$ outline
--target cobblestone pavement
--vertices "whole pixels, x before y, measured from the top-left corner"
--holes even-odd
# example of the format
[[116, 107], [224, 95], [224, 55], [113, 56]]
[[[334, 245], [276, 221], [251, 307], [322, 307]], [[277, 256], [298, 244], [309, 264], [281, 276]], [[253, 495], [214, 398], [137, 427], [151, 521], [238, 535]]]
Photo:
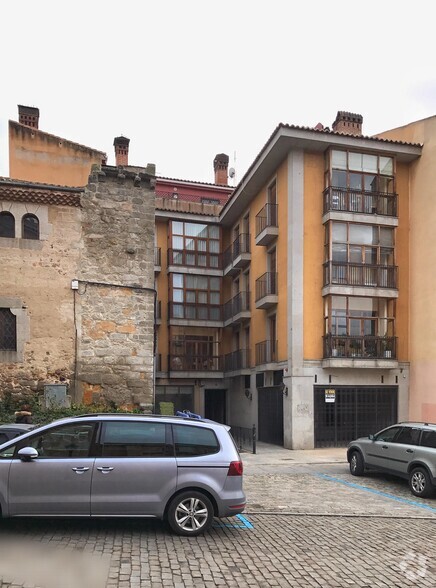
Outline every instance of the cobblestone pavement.
[[[183, 538], [172, 535], [161, 522], [145, 520], [3, 520], [0, 525], [0, 587], [5, 588], [32, 587], [37, 585], [32, 569], [36, 561], [43, 562], [52, 573], [38, 576], [42, 588], [147, 588], [204, 586], [253, 587], [286, 586], [302, 588], [357, 588], [436, 587], [436, 499], [421, 501], [411, 495], [405, 482], [374, 474], [359, 478], [351, 477], [341, 456], [321, 459], [314, 454], [313, 458], [280, 465], [282, 458], [247, 457], [245, 483], [248, 500], [247, 510], [243, 517], [216, 522], [210, 532], [197, 538]], [[9, 544], [20, 557], [16, 563], [6, 548]], [[101, 577], [91, 579], [90, 569], [101, 571]]]

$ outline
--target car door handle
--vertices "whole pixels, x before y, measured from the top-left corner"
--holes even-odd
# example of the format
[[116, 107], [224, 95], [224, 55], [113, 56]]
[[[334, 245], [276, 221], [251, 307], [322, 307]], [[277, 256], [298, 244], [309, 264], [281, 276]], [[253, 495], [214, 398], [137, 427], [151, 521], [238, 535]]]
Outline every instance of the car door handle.
[[382, 448], [384, 449], [388, 449], [389, 447], [385, 445], [383, 445]]
[[82, 474], [89, 470], [89, 467], [73, 467], [72, 469], [75, 473], [80, 474]]
[[97, 467], [97, 470], [101, 472], [102, 474], [106, 474], [111, 472], [114, 468], [109, 466], [103, 466], [101, 467]]
[[411, 449], [407, 449], [406, 452], [409, 453], [413, 453], [415, 452]]

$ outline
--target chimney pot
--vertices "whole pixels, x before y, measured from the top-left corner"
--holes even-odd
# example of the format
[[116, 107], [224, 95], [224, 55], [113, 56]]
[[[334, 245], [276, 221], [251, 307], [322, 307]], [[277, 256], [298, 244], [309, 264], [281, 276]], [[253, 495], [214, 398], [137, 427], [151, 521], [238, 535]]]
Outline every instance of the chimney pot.
[[37, 129], [39, 128], [39, 109], [35, 107], [24, 106], [22, 105], [18, 105], [19, 121], [20, 124], [28, 126]]
[[116, 165], [117, 167], [122, 166], [128, 166], [128, 159], [129, 147], [130, 139], [123, 136], [119, 136], [114, 138], [114, 142]]
[[343, 111], [338, 111], [336, 118], [332, 126], [332, 131], [344, 134], [362, 136], [362, 129], [363, 119], [362, 115]]
[[228, 185], [228, 172], [229, 156], [225, 154], [217, 154], [213, 162], [215, 174], [215, 184], [222, 185]]

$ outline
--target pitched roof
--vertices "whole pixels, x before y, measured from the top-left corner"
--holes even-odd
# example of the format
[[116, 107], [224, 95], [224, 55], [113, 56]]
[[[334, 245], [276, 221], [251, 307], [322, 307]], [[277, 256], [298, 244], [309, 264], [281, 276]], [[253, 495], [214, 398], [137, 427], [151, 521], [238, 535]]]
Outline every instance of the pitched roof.
[[8, 178], [0, 177], [0, 200], [5, 200], [19, 202], [24, 202], [37, 203], [51, 205], [58, 205], [80, 207], [80, 196], [84, 192], [84, 188], [75, 188], [39, 183], [25, 181]]

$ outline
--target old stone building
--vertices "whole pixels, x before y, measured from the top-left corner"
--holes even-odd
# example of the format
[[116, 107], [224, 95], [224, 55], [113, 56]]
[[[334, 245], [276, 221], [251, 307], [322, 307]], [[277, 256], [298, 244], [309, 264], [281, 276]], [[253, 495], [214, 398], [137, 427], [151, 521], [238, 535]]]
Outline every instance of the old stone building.
[[0, 246], [2, 257], [0, 269], [0, 391], [25, 394], [44, 390], [45, 384], [63, 381], [69, 383], [69, 392], [75, 401], [113, 400], [118, 404], [140, 404], [150, 409], [153, 399], [154, 310], [155, 303], [154, 280], [154, 165], [132, 172], [115, 167], [94, 165], [88, 184], [83, 188], [64, 187], [10, 179], [0, 179]]

